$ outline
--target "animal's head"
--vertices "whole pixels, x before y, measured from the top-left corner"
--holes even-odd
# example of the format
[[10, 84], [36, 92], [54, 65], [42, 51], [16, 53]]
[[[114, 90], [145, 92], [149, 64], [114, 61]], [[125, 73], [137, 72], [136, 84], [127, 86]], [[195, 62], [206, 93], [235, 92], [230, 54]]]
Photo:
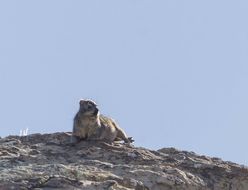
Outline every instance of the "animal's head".
[[97, 116], [99, 113], [99, 109], [98, 111], [97, 105], [94, 101], [90, 100], [86, 100], [82, 99], [79, 101], [80, 107], [79, 112], [84, 115], [87, 116]]

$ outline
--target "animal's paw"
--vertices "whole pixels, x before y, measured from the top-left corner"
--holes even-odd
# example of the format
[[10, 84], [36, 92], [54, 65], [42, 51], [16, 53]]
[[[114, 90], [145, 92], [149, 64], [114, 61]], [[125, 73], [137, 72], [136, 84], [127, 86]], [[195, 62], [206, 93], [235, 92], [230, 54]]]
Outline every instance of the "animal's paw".
[[81, 140], [77, 137], [72, 135], [70, 139], [70, 143], [73, 144], [75, 144], [79, 142]]
[[132, 137], [128, 137], [129, 142], [132, 143], [135, 141]]

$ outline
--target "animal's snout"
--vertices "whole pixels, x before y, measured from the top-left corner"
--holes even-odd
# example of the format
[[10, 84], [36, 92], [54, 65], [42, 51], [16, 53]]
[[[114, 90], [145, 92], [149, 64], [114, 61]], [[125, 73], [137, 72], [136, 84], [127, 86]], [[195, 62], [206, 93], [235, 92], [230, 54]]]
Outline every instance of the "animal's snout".
[[94, 115], [97, 115], [99, 111], [98, 108], [95, 108]]

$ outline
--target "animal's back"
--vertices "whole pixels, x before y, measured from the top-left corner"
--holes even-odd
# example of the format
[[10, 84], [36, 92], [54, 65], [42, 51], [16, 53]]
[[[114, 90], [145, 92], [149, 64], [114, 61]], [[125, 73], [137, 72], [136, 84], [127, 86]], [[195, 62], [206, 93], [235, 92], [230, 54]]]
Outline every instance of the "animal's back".
[[128, 138], [126, 134], [118, 125], [112, 118], [107, 117], [103, 115], [100, 115], [100, 118], [101, 126], [105, 127], [105, 131], [104, 135], [108, 136], [109, 137], [107, 138], [112, 140], [110, 141], [119, 140], [117, 141], [122, 140], [128, 143], [132, 141], [132, 140]]

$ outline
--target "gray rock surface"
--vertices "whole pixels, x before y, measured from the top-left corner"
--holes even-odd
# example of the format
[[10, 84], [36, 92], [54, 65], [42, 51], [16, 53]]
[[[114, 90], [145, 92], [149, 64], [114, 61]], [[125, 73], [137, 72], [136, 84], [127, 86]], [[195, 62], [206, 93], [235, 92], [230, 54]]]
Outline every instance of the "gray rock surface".
[[0, 190], [30, 189], [41, 190], [52, 190], [56, 189], [65, 190], [75, 190], [84, 189], [101, 190], [105, 189], [114, 190], [186, 190], [248, 190], [248, 169], [235, 163], [225, 162], [218, 158], [213, 158], [198, 155], [192, 152], [180, 151], [173, 148], [164, 148], [157, 151], [121, 144], [114, 144], [112, 145], [101, 142], [82, 141], [74, 145], [70, 145], [70, 133], [55, 133], [53, 134], [35, 134], [24, 137], [15, 136], [11, 136], [4, 138], [0, 138]]

